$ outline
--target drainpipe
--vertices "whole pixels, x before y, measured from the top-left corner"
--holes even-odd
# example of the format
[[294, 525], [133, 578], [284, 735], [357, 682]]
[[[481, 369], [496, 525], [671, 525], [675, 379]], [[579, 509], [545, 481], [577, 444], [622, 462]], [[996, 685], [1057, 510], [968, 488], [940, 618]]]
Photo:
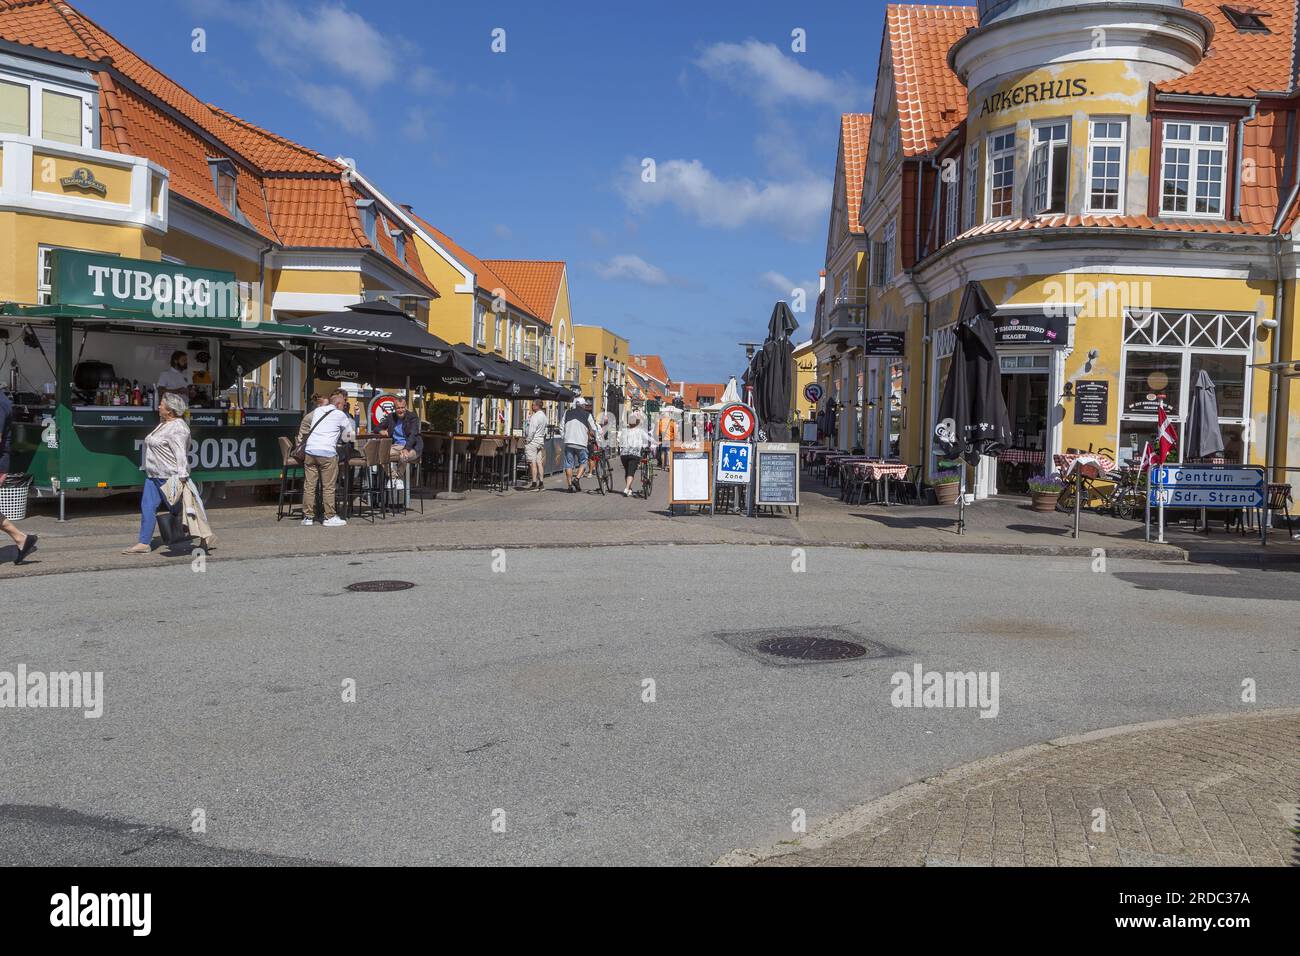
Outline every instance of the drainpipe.
[[[1273, 316], [1271, 362], [1275, 365], [1281, 362], [1281, 335], [1285, 282], [1283, 272], [1282, 241], [1281, 227], [1300, 190], [1300, 177], [1296, 177], [1296, 114], [1293, 109], [1288, 115], [1287, 148], [1288, 172], [1292, 181], [1292, 187], [1286, 199], [1279, 207], [1273, 226], [1272, 234], [1276, 274]], [[1265, 463], [1266, 486], [1274, 477], [1275, 448], [1278, 435], [1278, 413], [1282, 375], [1273, 370], [1271, 376], [1266, 434]], [[1267, 528], [1271, 521], [1271, 512], [1266, 511], [1262, 518], [1261, 540], [1267, 542]]]
[[1240, 118], [1237, 122], [1235, 152], [1235, 168], [1238, 174], [1234, 177], [1233, 204], [1232, 214], [1234, 219], [1240, 219], [1241, 191], [1241, 172], [1244, 152], [1244, 126], [1256, 117], [1258, 101], [1252, 101], [1248, 113]]

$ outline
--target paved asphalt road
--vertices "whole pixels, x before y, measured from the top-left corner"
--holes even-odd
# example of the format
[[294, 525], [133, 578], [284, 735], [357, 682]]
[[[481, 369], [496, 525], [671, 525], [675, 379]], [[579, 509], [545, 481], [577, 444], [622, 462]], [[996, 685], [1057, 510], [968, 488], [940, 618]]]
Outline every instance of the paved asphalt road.
[[[488, 551], [215, 563], [203, 574], [184, 566], [37, 577], [4, 583], [0, 670], [103, 670], [106, 702], [99, 720], [66, 710], [0, 710], [0, 862], [268, 863], [707, 864], [729, 850], [789, 838], [792, 810], [805, 809], [810, 823], [945, 768], [1066, 733], [1175, 716], [1251, 709], [1239, 700], [1244, 678], [1258, 682], [1258, 708], [1300, 705], [1300, 579], [1296, 573], [1115, 562], [1098, 574], [1083, 560], [808, 549], [806, 573], [793, 573], [791, 549], [765, 546], [508, 550], [500, 573]], [[927, 670], [997, 671], [1000, 713], [988, 720], [969, 709], [904, 709], [891, 706], [891, 675], [919, 663]], [[755, 635], [717, 636], [790, 627], [836, 628], [898, 650], [896, 657], [775, 667], [744, 647]], [[349, 594], [344, 584], [380, 578], [410, 579], [417, 587], [391, 594]], [[206, 811], [207, 833], [188, 834], [193, 809]], [[344, 679], [356, 680], [357, 702], [341, 701]], [[492, 813], [504, 810], [505, 833], [492, 832]], [[641, 701], [646, 679], [655, 681], [655, 702]]]

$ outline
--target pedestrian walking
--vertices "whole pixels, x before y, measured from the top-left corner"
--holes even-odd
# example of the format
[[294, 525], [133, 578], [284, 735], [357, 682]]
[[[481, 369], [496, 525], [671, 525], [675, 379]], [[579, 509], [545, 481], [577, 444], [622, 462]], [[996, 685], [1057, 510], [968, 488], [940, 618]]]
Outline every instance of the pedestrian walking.
[[525, 456], [530, 472], [530, 481], [528, 489], [540, 491], [544, 489], [545, 441], [548, 423], [546, 415], [543, 410], [544, 402], [538, 398], [531, 402], [532, 413], [525, 426], [525, 442], [524, 446]]
[[[315, 411], [305, 440], [304, 471], [304, 512], [308, 511], [308, 496], [314, 498], [319, 487], [322, 508], [315, 510], [315, 516], [325, 527], [343, 527], [347, 522], [337, 515], [335, 497], [339, 464], [338, 447], [341, 442], [352, 442], [355, 438], [355, 428], [352, 420], [345, 411], [347, 404], [347, 393], [338, 388], [330, 395], [329, 402]], [[307, 513], [301, 524], [311, 526], [314, 522], [311, 514]]]
[[134, 546], [124, 550], [122, 554], [147, 554], [151, 552], [151, 546], [159, 509], [166, 503], [162, 490], [164, 483], [172, 479], [187, 480], [189, 475], [190, 428], [183, 418], [189, 406], [179, 392], [165, 392], [159, 400], [158, 415], [161, 423], [143, 440], [143, 468], [145, 476], [141, 500], [141, 516], [138, 540]]
[[[0, 387], [0, 484], [2, 484], [11, 467], [11, 460], [13, 405], [2, 384]], [[0, 529], [9, 536], [18, 549], [13, 564], [19, 564], [24, 560], [37, 548], [38, 535], [21, 532], [15, 524], [6, 517], [0, 516]]]
[[626, 427], [621, 430], [618, 437], [618, 444], [625, 473], [625, 484], [624, 497], [631, 497], [633, 478], [637, 471], [642, 455], [653, 442], [653, 438], [643, 425], [640, 413], [634, 411], [628, 415]]
[[569, 491], [575, 493], [581, 491], [580, 480], [585, 475], [589, 460], [588, 444], [596, 433], [596, 425], [590, 413], [585, 396], [579, 395], [574, 401], [573, 405], [566, 413], [564, 424], [565, 455], [564, 453], [565, 475]]
[[668, 414], [662, 413], [659, 418], [657, 426], [657, 435], [659, 443], [658, 453], [660, 467], [667, 467], [671, 445], [677, 436], [676, 421]]

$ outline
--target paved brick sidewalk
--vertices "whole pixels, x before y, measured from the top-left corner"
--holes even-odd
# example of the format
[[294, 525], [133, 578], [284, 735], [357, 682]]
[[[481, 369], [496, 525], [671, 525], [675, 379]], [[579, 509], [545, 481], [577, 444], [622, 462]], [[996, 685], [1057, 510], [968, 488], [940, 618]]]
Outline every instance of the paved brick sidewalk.
[[[1121, 728], [1036, 745], [950, 771], [848, 812], [790, 843], [757, 851], [737, 851], [718, 862], [731, 865], [800, 866], [941, 866], [946, 865], [1117, 866], [1208, 865], [1300, 866], [1300, 710], [1251, 715], [1222, 715]], [[1097, 808], [1106, 811], [1105, 832], [1093, 831]]]

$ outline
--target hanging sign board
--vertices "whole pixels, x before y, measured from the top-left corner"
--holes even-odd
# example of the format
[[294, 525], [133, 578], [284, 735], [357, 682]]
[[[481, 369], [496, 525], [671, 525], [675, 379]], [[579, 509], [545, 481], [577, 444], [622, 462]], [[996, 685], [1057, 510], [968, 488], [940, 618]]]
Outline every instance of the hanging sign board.
[[1104, 380], [1078, 381], [1075, 386], [1075, 406], [1074, 425], [1106, 425], [1108, 421], [1109, 382]]
[[1062, 345], [1067, 344], [1069, 325], [1066, 315], [1054, 316], [1043, 314], [1019, 314], [1000, 314], [993, 317], [995, 341], [999, 344], [1041, 344]]
[[905, 354], [905, 336], [902, 332], [879, 330], [869, 330], [864, 333], [864, 346], [865, 354], [869, 356], [883, 356], [900, 357]]
[[721, 436], [732, 440], [739, 441], [747, 439], [753, 434], [756, 423], [754, 413], [748, 406], [740, 404], [731, 404], [723, 408], [719, 417]]
[[712, 503], [713, 495], [710, 442], [671, 445], [670, 457], [669, 505], [708, 505]]
[[754, 500], [756, 505], [768, 505], [797, 507], [799, 503], [799, 446], [795, 443], [759, 442], [756, 447], [756, 466], [757, 486]]
[[751, 467], [753, 447], [749, 442], [721, 441], [716, 444], [717, 458], [715, 479], [718, 484], [730, 484], [749, 485], [751, 478]]

